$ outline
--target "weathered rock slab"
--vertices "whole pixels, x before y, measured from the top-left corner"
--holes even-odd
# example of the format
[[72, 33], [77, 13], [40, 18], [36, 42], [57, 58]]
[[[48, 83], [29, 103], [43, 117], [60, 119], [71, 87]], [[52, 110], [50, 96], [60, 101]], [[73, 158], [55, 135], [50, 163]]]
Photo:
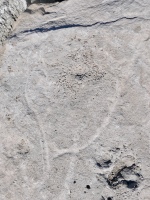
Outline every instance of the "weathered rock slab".
[[119, 200], [123, 199], [138, 200], [150, 200], [150, 161], [149, 157], [150, 103], [150, 7], [150, 1], [99, 0], [68, 0], [60, 3], [48, 4], [33, 4], [20, 16], [11, 35], [7, 40], [0, 58], [0, 100], [1, 110], [0, 115], [1, 139], [0, 164], [0, 187], [2, 200], [27, 200], [31, 199], [36, 200]]
[[22, 12], [27, 8], [27, 4], [26, 0], [1, 0], [0, 3], [0, 45], [5, 40], [10, 33], [12, 29], [14, 23]]

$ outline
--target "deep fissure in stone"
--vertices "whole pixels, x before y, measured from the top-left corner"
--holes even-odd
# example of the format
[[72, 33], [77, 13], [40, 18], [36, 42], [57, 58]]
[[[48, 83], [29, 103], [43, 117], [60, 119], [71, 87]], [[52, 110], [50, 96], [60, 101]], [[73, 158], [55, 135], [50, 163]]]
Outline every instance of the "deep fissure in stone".
[[52, 3], [66, 1], [64, 0], [27, 0], [28, 5], [29, 4], [36, 3]]

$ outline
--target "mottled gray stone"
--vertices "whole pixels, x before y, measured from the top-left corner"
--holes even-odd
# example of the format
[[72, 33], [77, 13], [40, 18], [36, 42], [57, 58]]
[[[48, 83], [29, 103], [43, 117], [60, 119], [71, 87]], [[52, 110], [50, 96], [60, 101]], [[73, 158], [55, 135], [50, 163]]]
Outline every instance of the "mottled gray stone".
[[31, 4], [24, 13], [20, 16], [15, 24], [12, 34], [1, 49], [0, 64], [0, 100], [1, 110], [0, 115], [1, 139], [0, 158], [0, 188], [2, 200], [83, 200], [150, 200], [150, 154], [149, 147], [150, 113], [150, 6], [149, 0], [68, 0], [60, 3], [48, 4]]
[[20, 14], [20, 13], [26, 9], [27, 5], [26, 0], [1, 0], [0, 3], [0, 44], [4, 41], [9, 34], [12, 29], [12, 27], [14, 23]]

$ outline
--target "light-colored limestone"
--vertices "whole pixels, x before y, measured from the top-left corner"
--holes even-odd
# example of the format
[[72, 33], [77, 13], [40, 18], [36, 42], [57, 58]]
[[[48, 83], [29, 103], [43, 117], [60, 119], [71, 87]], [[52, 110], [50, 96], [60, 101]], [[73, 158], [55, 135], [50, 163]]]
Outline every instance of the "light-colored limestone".
[[13, 32], [1, 50], [0, 65], [0, 103], [1, 107], [0, 118], [0, 138], [1, 142], [0, 161], [0, 187], [2, 200], [98, 200], [149, 200], [150, 176], [150, 155], [149, 146], [150, 112], [150, 0], [69, 0], [60, 3], [50, 4], [32, 4], [18, 19]]
[[4, 41], [9, 34], [12, 29], [14, 23], [20, 14], [20, 13], [26, 9], [27, 5], [26, 0], [1, 0], [0, 3], [0, 44]]

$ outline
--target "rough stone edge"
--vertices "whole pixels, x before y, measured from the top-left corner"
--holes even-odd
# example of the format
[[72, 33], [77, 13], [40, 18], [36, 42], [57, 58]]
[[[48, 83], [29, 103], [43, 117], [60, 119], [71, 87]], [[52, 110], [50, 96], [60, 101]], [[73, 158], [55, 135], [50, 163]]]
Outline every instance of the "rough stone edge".
[[2, 0], [0, 3], [0, 44], [1, 46], [10, 33], [13, 27], [13, 25], [16, 20], [19, 16], [27, 7], [27, 1], [25, 0]]

